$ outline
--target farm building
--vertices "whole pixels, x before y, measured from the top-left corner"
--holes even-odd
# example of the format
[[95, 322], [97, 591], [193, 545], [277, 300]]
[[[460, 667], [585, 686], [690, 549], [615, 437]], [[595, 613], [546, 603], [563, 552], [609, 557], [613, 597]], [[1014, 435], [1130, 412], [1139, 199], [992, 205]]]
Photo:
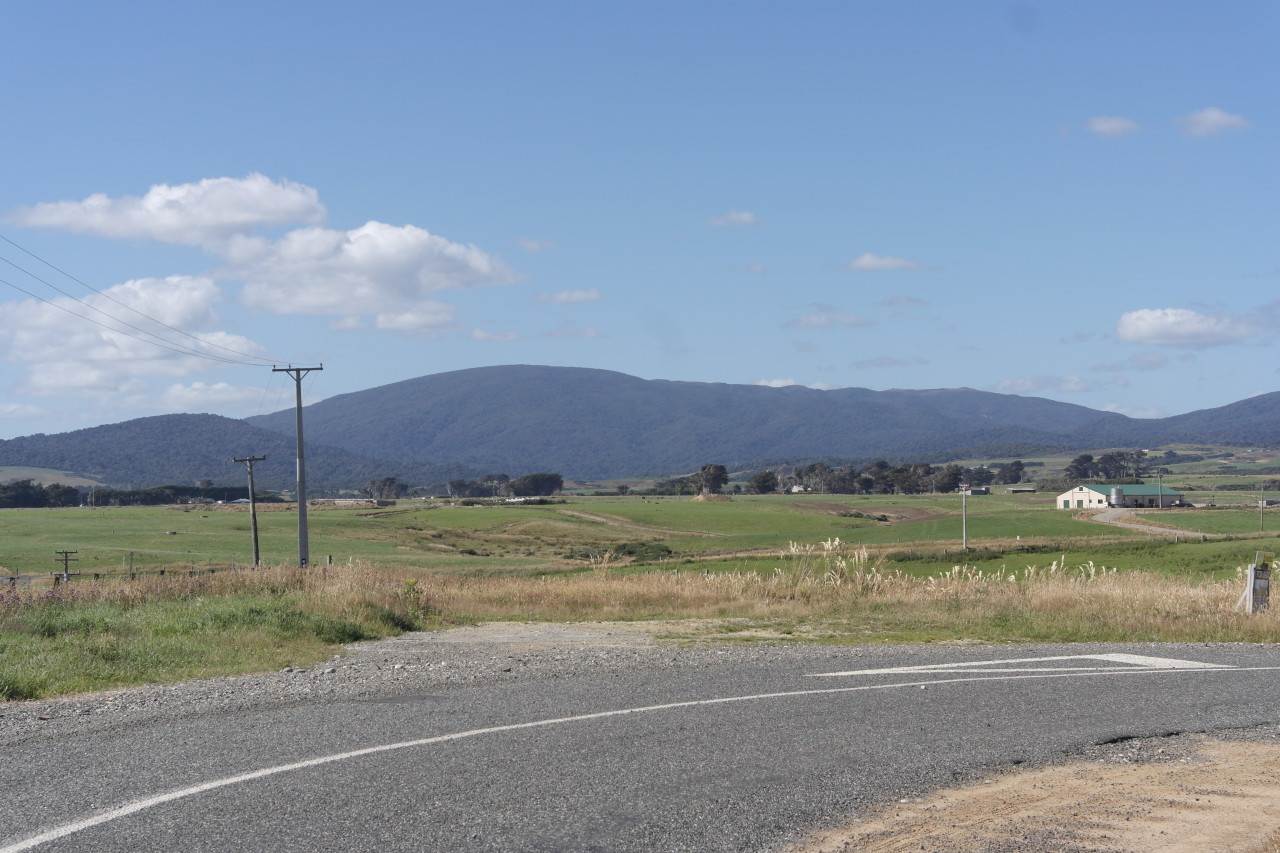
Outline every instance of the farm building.
[[1084, 509], [1114, 507], [1167, 507], [1183, 504], [1183, 497], [1180, 492], [1160, 485], [1128, 485], [1084, 484], [1057, 496], [1057, 507], [1065, 509]]

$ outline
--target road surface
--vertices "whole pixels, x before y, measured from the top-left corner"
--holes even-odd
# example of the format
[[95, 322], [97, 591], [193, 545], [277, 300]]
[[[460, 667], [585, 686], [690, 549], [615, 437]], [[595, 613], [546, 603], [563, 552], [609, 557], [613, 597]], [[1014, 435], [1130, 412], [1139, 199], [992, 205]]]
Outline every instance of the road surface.
[[[284, 850], [329, 851], [771, 851], [800, 840], [805, 832], [853, 820], [884, 804], [980, 778], [994, 769], [1054, 762], [1094, 744], [1180, 732], [1209, 732], [1276, 724], [1280, 714], [1280, 655], [1270, 646], [1142, 644], [956, 648], [849, 648], [703, 651], [684, 659], [682, 650], [664, 650], [621, 667], [379, 693], [367, 699], [340, 698], [40, 733], [21, 736], [0, 752], [0, 851]], [[24, 713], [14, 704], [0, 707], [6, 715]]]

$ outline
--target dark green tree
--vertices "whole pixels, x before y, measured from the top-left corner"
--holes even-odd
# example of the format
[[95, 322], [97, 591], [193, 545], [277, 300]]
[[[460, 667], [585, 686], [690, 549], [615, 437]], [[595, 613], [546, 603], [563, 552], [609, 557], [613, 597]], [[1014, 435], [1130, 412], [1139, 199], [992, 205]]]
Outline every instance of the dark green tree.
[[769, 494], [777, 491], [779, 484], [779, 479], [776, 473], [770, 470], [764, 470], [756, 473], [748, 480], [748, 487], [752, 493], [759, 494]]
[[728, 472], [724, 465], [716, 464], [705, 464], [694, 474], [690, 476], [690, 480], [701, 495], [719, 494], [729, 480]]
[[1024, 464], [1019, 460], [1014, 460], [1000, 469], [999, 482], [1003, 484], [1012, 484], [1021, 483], [1023, 479], [1025, 471]]
[[509, 483], [510, 492], [516, 496], [550, 496], [563, 489], [563, 477], [557, 473], [533, 473], [517, 478]]

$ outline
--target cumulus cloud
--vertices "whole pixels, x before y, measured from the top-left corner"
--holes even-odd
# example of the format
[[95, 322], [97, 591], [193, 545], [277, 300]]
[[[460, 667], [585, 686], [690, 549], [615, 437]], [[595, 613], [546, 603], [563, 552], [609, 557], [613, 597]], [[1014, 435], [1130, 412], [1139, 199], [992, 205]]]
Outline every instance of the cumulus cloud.
[[1094, 387], [1092, 383], [1077, 375], [1072, 374], [1063, 376], [1039, 376], [1007, 379], [997, 383], [996, 390], [1001, 393], [1020, 394], [1029, 394], [1046, 390], [1056, 391], [1066, 393], [1074, 393], [1086, 391]]
[[1166, 410], [1154, 407], [1137, 407], [1114, 403], [1108, 403], [1098, 408], [1103, 411], [1112, 412], [1125, 415], [1132, 418], [1152, 419], [1166, 417]]
[[[219, 357], [266, 356], [265, 349], [247, 339], [215, 328], [218, 318], [214, 307], [221, 299], [221, 291], [211, 279], [200, 277], [174, 276], [165, 279], [134, 279], [78, 301], [60, 297], [47, 303], [30, 300], [0, 304], [0, 347], [11, 361], [24, 364], [28, 372], [22, 388], [31, 394], [135, 392], [141, 388], [141, 376], [183, 377], [210, 368], [211, 362], [188, 351]], [[127, 305], [170, 327], [197, 333], [197, 337], [186, 337], [128, 312], [120, 305]], [[171, 348], [156, 346], [139, 329], [153, 332]], [[80, 315], [93, 322], [68, 322], [68, 313]]]
[[1117, 325], [1117, 335], [1120, 340], [1133, 343], [1199, 349], [1241, 341], [1257, 333], [1259, 329], [1249, 319], [1224, 315], [1206, 315], [1187, 309], [1165, 308], [1161, 309], [1142, 309], [1122, 314]]
[[844, 265], [844, 269], [859, 271], [869, 271], [918, 269], [920, 265], [916, 261], [889, 256], [879, 256], [872, 253], [864, 253]]
[[428, 300], [419, 303], [405, 310], [391, 311], [379, 313], [373, 319], [374, 329], [396, 331], [414, 337], [435, 337], [448, 333], [457, 331], [461, 328], [455, 319], [455, 310], [453, 306], [443, 303]]
[[513, 331], [497, 332], [490, 332], [478, 329], [473, 329], [470, 334], [471, 339], [480, 342], [511, 342], [521, 340], [522, 336], [518, 333]]
[[1101, 363], [1093, 366], [1091, 370], [1098, 372], [1148, 371], [1161, 369], [1167, 366], [1169, 362], [1168, 357], [1162, 353], [1156, 352], [1145, 352], [1132, 355], [1123, 362], [1113, 363]]
[[812, 383], [810, 384], [800, 383], [793, 379], [764, 379], [751, 383], [757, 386], [779, 388], [797, 386], [804, 387], [816, 390], [830, 390], [832, 386], [825, 383]]
[[876, 325], [874, 321], [850, 313], [842, 312], [828, 306], [818, 306], [817, 310], [792, 319], [783, 324], [782, 328], [797, 329], [820, 329], [840, 327], [864, 327]]
[[554, 293], [539, 293], [534, 295], [533, 300], [540, 303], [555, 304], [565, 304], [600, 301], [601, 295], [596, 287], [584, 290], [567, 290]]
[[40, 407], [28, 404], [18, 403], [0, 403], [0, 419], [9, 420], [17, 420], [44, 416], [48, 412]]
[[248, 306], [280, 314], [336, 314], [346, 316], [356, 312], [389, 312], [418, 304], [424, 296], [443, 290], [515, 283], [519, 278], [505, 263], [475, 246], [455, 243], [415, 226], [395, 226], [373, 221], [348, 232], [315, 227], [294, 230], [275, 242], [260, 241], [257, 253], [242, 255], [241, 263], [228, 272], [246, 281], [241, 297]]
[[546, 337], [558, 339], [568, 339], [577, 338], [584, 339], [603, 338], [605, 336], [597, 330], [591, 327], [579, 328], [568, 327], [550, 331], [545, 334]]
[[712, 217], [707, 222], [711, 225], [717, 227], [750, 226], [759, 225], [760, 221], [755, 214], [749, 211], [731, 210], [724, 214]]
[[275, 181], [256, 173], [243, 178], [212, 178], [181, 185], [154, 184], [144, 196], [109, 197], [98, 193], [83, 200], [43, 203], [14, 210], [5, 219], [24, 226], [56, 229], [120, 239], [147, 239], [182, 245], [210, 245], [258, 227], [302, 223], [319, 223], [326, 213], [314, 189], [295, 182]]
[[1089, 119], [1086, 125], [1089, 130], [1097, 135], [1105, 137], [1119, 137], [1129, 135], [1137, 132], [1142, 128], [1136, 121], [1122, 117], [1111, 117], [1100, 116]]
[[329, 330], [337, 332], [356, 331], [366, 328], [367, 324], [363, 318], [359, 316], [353, 315], [335, 319], [329, 322], [328, 326]]
[[1241, 116], [1228, 113], [1218, 108], [1211, 107], [1190, 114], [1178, 120], [1184, 135], [1199, 137], [1231, 132], [1240, 132], [1250, 128], [1251, 124]]
[[199, 381], [187, 384], [177, 383], [165, 389], [160, 396], [160, 404], [165, 408], [175, 412], [206, 411], [224, 408], [229, 405], [251, 403], [261, 399], [262, 393], [261, 388], [237, 386], [224, 382], [208, 384]]
[[517, 245], [524, 250], [533, 253], [539, 253], [546, 250], [558, 248], [558, 245], [552, 242], [539, 240], [528, 237], [520, 237], [517, 241]]

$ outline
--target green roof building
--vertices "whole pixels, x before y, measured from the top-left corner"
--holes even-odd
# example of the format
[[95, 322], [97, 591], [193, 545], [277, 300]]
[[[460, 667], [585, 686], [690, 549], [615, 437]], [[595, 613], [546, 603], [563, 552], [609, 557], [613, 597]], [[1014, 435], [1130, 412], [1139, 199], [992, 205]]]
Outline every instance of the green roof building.
[[1056, 506], [1065, 509], [1096, 509], [1109, 507], [1152, 508], [1175, 506], [1183, 503], [1183, 493], [1161, 485], [1133, 484], [1112, 485], [1104, 484], [1083, 484], [1058, 496]]

